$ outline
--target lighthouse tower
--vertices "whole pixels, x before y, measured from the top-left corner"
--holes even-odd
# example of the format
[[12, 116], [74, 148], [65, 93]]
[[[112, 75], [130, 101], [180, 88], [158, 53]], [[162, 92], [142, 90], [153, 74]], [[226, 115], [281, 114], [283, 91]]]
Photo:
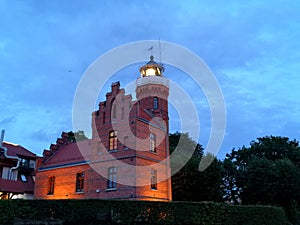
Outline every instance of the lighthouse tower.
[[[151, 179], [151, 186], [150, 190], [145, 187], [141, 188], [141, 192], [145, 193], [149, 196], [154, 197], [161, 197], [162, 199], [171, 200], [171, 187], [170, 168], [168, 159], [169, 153], [169, 126], [168, 107], [169, 85], [169, 80], [163, 76], [164, 68], [161, 64], [154, 61], [154, 58], [151, 54], [150, 61], [140, 68], [140, 77], [136, 81], [137, 112], [136, 125], [136, 136], [137, 138], [136, 149], [141, 151], [137, 151], [137, 165], [143, 166], [147, 164], [149, 168], [152, 164], [160, 165], [150, 169]], [[137, 173], [137, 182], [143, 178], [143, 174], [138, 173], [146, 173], [145, 169], [140, 169]], [[154, 181], [160, 181], [156, 185]], [[140, 140], [147, 140], [146, 143]]]
[[136, 96], [140, 106], [151, 114], [151, 117], [158, 117], [162, 119], [168, 125], [168, 105], [169, 85], [169, 80], [163, 77], [164, 67], [160, 64], [156, 63], [152, 54], [150, 57], [150, 61], [146, 64], [140, 68], [141, 77], [137, 79], [136, 84]]

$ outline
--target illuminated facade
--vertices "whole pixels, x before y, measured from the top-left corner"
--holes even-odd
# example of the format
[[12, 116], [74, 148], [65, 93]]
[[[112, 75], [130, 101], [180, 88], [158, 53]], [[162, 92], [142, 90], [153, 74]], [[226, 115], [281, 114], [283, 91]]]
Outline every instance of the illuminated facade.
[[[111, 91], [107, 93], [105, 101], [99, 103], [99, 109], [92, 113], [92, 139], [76, 143], [71, 143], [65, 132], [56, 144], [51, 146], [50, 150], [44, 152], [44, 157], [40, 161], [36, 179], [35, 198], [51, 199], [74, 198], [78, 199], [83, 198], [120, 199], [165, 201], [172, 201], [171, 190], [170, 169], [168, 159], [169, 153], [168, 132], [169, 134], [168, 106], [169, 84], [167, 79], [163, 77], [164, 68], [151, 57], [149, 62], [140, 68], [141, 77], [136, 80], [136, 100], [132, 100], [132, 95], [126, 95], [124, 89], [120, 89], [120, 83], [116, 82], [111, 85]], [[85, 158], [81, 155], [77, 145], [79, 145], [80, 151], [84, 150]]]

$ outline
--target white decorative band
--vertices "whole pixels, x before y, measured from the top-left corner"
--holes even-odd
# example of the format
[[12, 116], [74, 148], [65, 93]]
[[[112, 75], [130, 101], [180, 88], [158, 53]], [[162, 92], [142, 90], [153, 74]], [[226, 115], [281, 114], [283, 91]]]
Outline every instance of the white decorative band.
[[137, 79], [136, 82], [136, 86], [140, 86], [148, 84], [160, 84], [165, 86], [169, 88], [169, 80], [163, 77], [157, 76], [148, 76], [146, 77], [142, 77]]

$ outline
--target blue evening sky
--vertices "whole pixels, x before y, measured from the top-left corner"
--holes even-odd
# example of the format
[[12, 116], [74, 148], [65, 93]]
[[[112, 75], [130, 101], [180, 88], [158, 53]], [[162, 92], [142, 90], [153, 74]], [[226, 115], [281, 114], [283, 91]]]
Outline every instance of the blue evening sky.
[[[300, 26], [300, 2], [296, 0], [252, 1], [137, 1], [64, 1], [60, 0], [44, 1], [34, 1], [0, 0], [0, 7], [0, 129], [6, 129], [5, 141], [18, 143], [39, 155], [60, 137], [61, 131], [72, 131], [72, 104], [76, 88], [84, 72], [92, 62], [109, 50], [123, 44], [143, 40], [162, 40], [176, 43], [191, 50], [204, 60], [215, 75], [223, 92], [227, 113], [227, 127], [224, 141], [218, 156], [222, 158], [234, 147], [247, 146], [250, 142], [258, 137], [269, 135], [279, 135], [300, 140]], [[201, 130], [199, 142], [205, 146], [208, 140], [210, 129], [210, 112], [203, 94], [191, 80], [182, 79], [181, 72], [166, 65], [166, 76], [181, 85], [188, 92], [195, 103], [200, 116]], [[110, 81], [120, 80], [122, 86], [137, 78], [139, 65], [117, 73]], [[170, 120], [171, 132], [178, 130], [178, 118], [175, 112], [171, 109]], [[110, 91], [110, 82], [101, 93]], [[145, 53], [145, 62], [149, 56]], [[103, 100], [104, 96], [100, 94], [99, 98]]]

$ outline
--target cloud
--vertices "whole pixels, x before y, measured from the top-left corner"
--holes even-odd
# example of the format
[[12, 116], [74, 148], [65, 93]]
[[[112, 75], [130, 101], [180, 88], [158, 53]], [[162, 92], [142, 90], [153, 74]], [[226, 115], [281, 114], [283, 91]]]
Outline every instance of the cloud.
[[0, 125], [3, 126], [7, 125], [8, 124], [16, 122], [16, 118], [13, 116], [9, 116], [11, 117], [7, 117], [1, 120], [0, 121]]
[[[269, 2], [254, 1], [242, 2], [230, 1], [226, 2], [216, 1], [209, 3], [202, 1], [154, 1], [149, 2], [133, 1], [128, 2], [120, 1], [87, 1], [83, 3], [79, 1], [66, 2], [58, 1], [31, 1], [14, 3], [8, 0], [0, 1], [1, 26], [0, 45], [0, 72], [1, 84], [0, 103], [2, 107], [0, 114], [1, 122], [7, 130], [6, 137], [26, 146], [35, 151], [46, 148], [60, 135], [61, 131], [72, 129], [71, 120], [72, 103], [77, 84], [87, 67], [98, 57], [116, 46], [138, 40], [159, 39], [174, 42], [186, 47], [200, 56], [212, 70], [220, 84], [225, 98], [228, 118], [227, 136], [223, 145], [221, 155], [233, 147], [248, 143], [260, 135], [276, 133], [299, 136], [298, 128], [299, 120], [299, 58], [300, 16], [298, 12], [299, 5], [298, 1], [273, 1], [271, 8]], [[208, 106], [202, 92], [193, 82], [167, 66], [166, 76], [181, 85], [189, 94], [197, 106], [197, 110], [201, 116], [201, 132], [208, 137], [210, 127]], [[124, 74], [116, 76], [111, 80], [120, 79], [122, 86], [138, 77], [134, 68]], [[108, 88], [101, 93], [109, 91], [109, 83]], [[145, 61], [149, 56], [145, 55]], [[206, 138], [200, 140], [205, 142]]]

